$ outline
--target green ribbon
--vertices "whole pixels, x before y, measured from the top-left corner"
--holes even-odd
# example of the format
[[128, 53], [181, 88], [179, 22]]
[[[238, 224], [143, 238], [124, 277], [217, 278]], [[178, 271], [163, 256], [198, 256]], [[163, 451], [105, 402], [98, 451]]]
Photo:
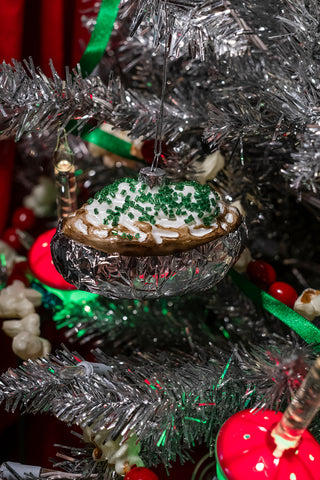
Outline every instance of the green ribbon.
[[80, 135], [84, 140], [97, 145], [102, 148], [108, 151], [116, 154], [122, 157], [142, 161], [138, 159], [130, 153], [131, 147], [131, 143], [124, 140], [113, 135], [98, 128], [88, 132], [84, 132]]
[[[81, 69], [83, 76], [89, 76], [100, 61], [106, 49], [118, 12], [119, 0], [103, 0], [96, 20], [96, 24], [86, 49], [80, 61]], [[130, 154], [131, 147], [131, 143], [121, 139], [109, 133], [103, 131], [98, 128], [90, 131], [91, 127], [85, 125], [81, 132], [81, 137], [88, 142], [95, 144], [104, 149], [125, 158], [139, 160]], [[68, 122], [67, 130], [77, 135], [77, 130], [75, 127], [75, 122]]]
[[80, 61], [81, 70], [84, 76], [90, 75], [101, 59], [106, 49], [118, 12], [119, 0], [102, 0], [101, 6], [96, 20], [96, 24], [86, 49]]
[[99, 297], [99, 295], [84, 291], [80, 290], [62, 290], [54, 288], [39, 282], [42, 287], [46, 289], [50, 293], [58, 297], [62, 301], [65, 306], [71, 303], [84, 304], [89, 301], [93, 301]]
[[30, 275], [28, 277], [29, 281], [40, 286], [50, 293], [58, 297], [62, 301], [64, 305], [66, 305], [71, 302], [81, 304], [85, 304], [86, 302], [93, 301], [100, 295], [80, 290], [73, 289], [71, 290], [62, 290], [51, 287], [43, 283], [39, 280]]
[[223, 472], [218, 459], [216, 454], [216, 469], [217, 479], [220, 480], [228, 480], [228, 479], [224, 474], [224, 472]]
[[314, 349], [320, 353], [320, 330], [309, 321], [286, 305], [259, 288], [251, 282], [249, 280], [232, 269], [228, 272], [234, 282], [256, 305], [265, 309], [279, 319], [293, 330], [304, 340], [308, 343], [315, 344]]

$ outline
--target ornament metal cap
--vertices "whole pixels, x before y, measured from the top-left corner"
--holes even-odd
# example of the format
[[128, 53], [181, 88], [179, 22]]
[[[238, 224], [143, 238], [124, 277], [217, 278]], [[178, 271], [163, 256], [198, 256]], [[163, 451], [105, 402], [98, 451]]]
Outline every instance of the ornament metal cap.
[[144, 167], [146, 168], [142, 168], [139, 172], [139, 181], [140, 181], [146, 184], [151, 188], [152, 188], [156, 186], [160, 186], [164, 184], [166, 176], [166, 172], [164, 170], [160, 168], [156, 168], [152, 169], [151, 167]]

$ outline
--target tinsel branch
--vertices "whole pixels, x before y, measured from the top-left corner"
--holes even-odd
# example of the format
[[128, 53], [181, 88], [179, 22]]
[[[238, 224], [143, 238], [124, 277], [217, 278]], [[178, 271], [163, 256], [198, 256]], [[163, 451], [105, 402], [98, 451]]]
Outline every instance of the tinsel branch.
[[1, 116], [0, 133], [1, 137], [15, 136], [16, 140], [20, 139], [22, 135], [41, 129], [63, 131], [71, 120], [78, 120], [77, 127], [81, 129], [84, 123], [93, 118], [99, 122], [108, 117], [112, 111], [110, 94], [110, 90], [96, 77], [83, 80], [80, 70], [75, 71], [73, 76], [67, 72], [65, 82], [60, 78], [51, 63], [52, 78], [46, 77], [40, 70], [35, 68], [31, 59], [27, 62], [21, 63], [14, 61], [12, 66], [3, 62], [0, 68], [0, 94]]
[[[224, 2], [220, 0], [211, 2], [195, 0], [189, 0], [182, 2], [158, 0], [154, 1], [146, 0], [136, 0], [132, 2], [122, 1], [118, 18], [120, 22], [128, 22], [131, 37], [144, 31], [149, 30], [154, 50], [160, 50], [164, 43], [169, 40], [169, 58], [177, 58], [189, 54], [194, 58], [204, 61], [209, 51], [213, 51], [217, 57], [225, 55], [231, 56], [244, 54], [247, 50], [249, 41], [247, 36], [243, 35], [244, 25], [230, 6], [230, 2]], [[84, 22], [90, 30], [94, 22], [89, 14]], [[169, 34], [169, 39], [165, 38], [168, 30]]]
[[[18, 141], [22, 135], [33, 132], [39, 129], [63, 131], [69, 124], [71, 120], [77, 120], [76, 127], [80, 130], [89, 119], [99, 123], [107, 121], [125, 130], [131, 130], [132, 136], [137, 137], [143, 134], [146, 138], [155, 136], [156, 127], [155, 122], [159, 109], [160, 100], [154, 96], [147, 98], [143, 95], [129, 90], [125, 92], [117, 82], [111, 81], [106, 87], [98, 77], [83, 79], [79, 69], [74, 78], [68, 74], [65, 83], [51, 66], [54, 78], [50, 79], [43, 74], [40, 69], [36, 71], [30, 59], [29, 63], [25, 62], [25, 69], [21, 63], [14, 61], [13, 66], [3, 63], [0, 72], [0, 101], [2, 117], [1, 132], [2, 138], [14, 135]], [[189, 113], [183, 106], [173, 106], [173, 102], [165, 107], [165, 113], [166, 127], [163, 132], [165, 136], [175, 138], [180, 131], [184, 130], [185, 124], [189, 123], [190, 127], [199, 126], [200, 118], [194, 115], [193, 111]]]
[[[271, 113], [274, 117], [277, 112], [281, 112], [286, 129], [293, 133], [299, 129], [303, 131], [307, 124], [318, 124], [319, 84], [320, 69], [317, 62], [318, 52], [318, 35], [319, 15], [316, 1], [306, 2], [302, 0], [297, 2], [283, 1], [281, 13], [275, 9], [270, 17], [274, 23], [274, 27], [264, 28], [265, 32], [263, 38], [269, 38], [268, 51], [263, 55], [254, 52], [254, 57], [246, 58], [244, 67], [240, 67], [238, 61], [228, 65], [230, 78], [232, 78], [234, 90], [243, 91], [243, 74], [244, 70], [251, 73], [249, 82], [245, 83], [245, 95], [237, 102], [232, 101], [231, 105], [236, 104], [239, 108], [230, 108], [224, 119], [226, 125], [232, 125], [234, 130], [238, 129], [242, 134], [253, 135], [265, 127], [257, 118], [252, 109], [258, 104], [257, 114], [263, 105], [263, 116], [267, 118]], [[258, 33], [256, 22], [262, 23], [264, 16], [261, 12], [262, 2], [243, 2], [242, 6], [238, 5], [239, 14], [252, 23], [252, 31]], [[215, 125], [216, 118], [218, 129], [222, 121], [214, 115], [219, 113], [211, 107], [211, 124]], [[267, 124], [271, 135], [276, 123], [275, 118]], [[255, 88], [250, 88], [252, 77], [257, 81], [260, 76]], [[248, 12], [256, 11], [259, 15], [254, 18]], [[274, 43], [270, 44], [271, 39], [278, 39]], [[229, 136], [232, 131], [229, 126]], [[226, 110], [221, 108], [222, 113]]]
[[257, 404], [279, 408], [279, 400], [298, 387], [313, 357], [310, 350], [291, 344], [291, 353], [283, 339], [282, 354], [271, 345], [264, 350], [256, 350], [252, 354], [235, 349], [232, 353], [212, 347], [205, 362], [183, 354], [140, 354], [129, 359], [109, 357], [98, 349], [95, 353], [98, 361], [108, 366], [111, 371], [101, 375], [94, 374], [90, 377], [64, 374], [66, 370], [73, 370], [81, 358], [65, 349], [45, 360], [26, 362], [16, 370], [10, 370], [1, 376], [1, 401], [13, 412], [19, 405], [29, 413], [51, 412], [59, 419], [70, 424], [89, 425], [94, 433], [103, 428], [110, 428], [110, 438], [115, 439], [120, 433], [124, 439], [131, 430], [135, 432], [149, 458], [155, 458], [167, 464], [178, 455], [185, 459], [185, 449], [190, 449], [195, 442], [211, 445], [221, 423], [229, 417], [230, 413]]
[[[170, 86], [167, 90], [164, 104], [163, 137], [175, 153], [174, 159], [178, 164], [182, 157], [179, 141], [204, 136], [212, 147], [223, 146], [231, 150], [240, 138], [245, 147], [252, 142], [252, 137], [258, 137], [260, 150], [292, 136], [303, 143], [303, 151], [316, 152], [315, 126], [319, 124], [318, 113], [319, 96], [318, 37], [317, 27], [319, 20], [315, 0], [308, 3], [297, 1], [269, 2], [267, 11], [262, 1], [247, 2], [216, 2], [209, 7], [193, 0], [182, 5], [171, 2], [145, 2], [122, 5], [120, 27], [116, 28], [110, 48], [117, 52], [118, 70], [126, 85], [120, 86], [118, 80], [108, 80], [108, 75], [117, 64], [111, 62], [109, 71], [102, 73], [103, 83], [99, 77], [83, 79], [79, 71], [72, 76], [67, 73], [66, 81], [61, 80], [52, 67], [53, 79], [46, 78], [31, 62], [24, 67], [15, 61], [13, 67], [3, 63], [0, 75], [0, 94], [2, 137], [13, 135], [18, 139], [24, 134], [48, 129], [61, 131], [75, 119], [80, 129], [89, 120], [96, 124], [105, 121], [131, 133], [133, 137], [154, 138], [156, 131], [156, 121], [160, 106], [162, 48], [154, 56], [154, 47], [150, 39], [154, 35], [148, 27], [130, 39], [128, 29], [122, 23], [131, 15], [135, 28], [140, 24], [146, 26], [146, 12], [159, 22], [157, 38], [162, 39], [163, 23], [163, 9], [168, 7], [175, 19], [169, 26], [174, 33], [178, 31], [176, 22], [188, 25], [183, 16], [199, 10], [206, 26], [213, 8], [219, 18], [227, 22], [222, 29], [226, 39], [235, 26], [224, 16], [228, 14], [246, 29], [233, 40], [236, 47], [243, 38], [250, 38], [250, 55], [229, 59], [223, 54], [218, 62], [211, 48], [206, 54], [206, 62], [200, 63], [185, 55], [172, 60], [167, 67]], [[299, 160], [293, 147], [290, 166], [281, 165], [286, 177], [294, 188], [301, 186], [317, 193], [317, 160], [313, 167], [300, 152]], [[203, 147], [198, 143], [195, 158], [203, 156]], [[190, 155], [184, 147], [183, 155]], [[148, 71], [151, 82], [148, 88]], [[221, 28], [215, 25], [213, 30]], [[299, 176], [299, 170], [305, 173]]]
[[223, 418], [227, 418], [229, 411], [246, 402], [244, 398], [246, 386], [241, 377], [241, 373], [231, 356], [227, 362], [225, 356], [219, 360], [213, 360], [206, 365], [193, 365], [186, 356], [183, 364], [181, 358], [173, 357], [166, 360], [166, 368], [163, 368], [164, 358], [147, 355], [130, 363], [108, 357], [101, 353], [96, 354], [98, 359], [113, 369], [109, 376], [75, 377], [67, 381], [61, 375], [62, 367], [73, 367], [76, 362], [73, 356], [66, 350], [47, 360], [35, 363], [30, 361], [19, 368], [3, 375], [1, 381], [1, 398], [6, 404], [7, 409], [15, 410], [19, 403], [26, 412], [36, 413], [43, 411], [49, 411], [62, 421], [82, 426], [91, 425], [96, 432], [103, 427], [112, 428], [110, 435], [114, 440], [120, 433], [124, 436], [133, 429], [140, 441], [145, 442], [157, 457], [167, 464], [179, 454], [183, 459], [185, 448], [191, 448], [196, 440], [208, 440]]

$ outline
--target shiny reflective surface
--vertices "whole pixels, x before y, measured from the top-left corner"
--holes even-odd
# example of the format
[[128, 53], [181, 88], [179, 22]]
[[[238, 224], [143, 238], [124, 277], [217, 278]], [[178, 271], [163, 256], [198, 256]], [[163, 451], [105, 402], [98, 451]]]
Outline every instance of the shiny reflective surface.
[[155, 256], [137, 257], [121, 255], [117, 253], [109, 254], [99, 251], [69, 239], [62, 234], [59, 223], [57, 231], [51, 242], [51, 248], [54, 264], [66, 281], [75, 285], [78, 289], [85, 290], [111, 298], [122, 298], [147, 299], [179, 295], [209, 289], [221, 280], [237, 259], [244, 246], [247, 234], [246, 227], [244, 223], [234, 232], [221, 238], [185, 252], [163, 256]]

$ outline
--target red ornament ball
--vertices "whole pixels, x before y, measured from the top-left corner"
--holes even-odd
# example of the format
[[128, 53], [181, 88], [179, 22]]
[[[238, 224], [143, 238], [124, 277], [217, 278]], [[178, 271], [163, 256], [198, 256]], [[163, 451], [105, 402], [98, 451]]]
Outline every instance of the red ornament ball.
[[12, 225], [16, 228], [23, 230], [28, 230], [32, 228], [34, 226], [35, 222], [35, 217], [34, 213], [31, 209], [23, 207], [19, 207], [21, 208], [16, 209], [13, 215], [12, 220]]
[[2, 237], [3, 241], [5, 241], [9, 246], [15, 250], [19, 250], [22, 246], [20, 239], [16, 230], [17, 229], [13, 227], [9, 227], [11, 228], [6, 229]]
[[34, 276], [44, 284], [56, 289], [65, 290], [73, 290], [76, 288], [64, 280], [64, 279], [56, 269], [53, 263], [51, 254], [50, 243], [56, 229], [52, 229], [42, 234], [36, 239], [29, 252], [28, 259], [30, 268]]
[[252, 282], [259, 287], [265, 291], [270, 285], [276, 281], [276, 272], [274, 268], [268, 263], [262, 260], [255, 260], [257, 261], [252, 261], [248, 264], [247, 269], [247, 274]]
[[158, 476], [152, 471], [147, 468], [143, 467], [134, 467], [125, 475], [124, 480], [159, 480]]
[[28, 264], [26, 261], [22, 261], [15, 264], [11, 273], [7, 281], [7, 285], [11, 285], [15, 280], [19, 280], [23, 282], [26, 286], [29, 286], [29, 281], [27, 277], [28, 272], [29, 268], [28, 269]]
[[288, 307], [293, 308], [295, 302], [298, 297], [298, 295], [294, 288], [288, 284], [284, 282], [273, 282], [275, 283], [271, 284], [268, 290], [268, 293], [275, 298], [288, 306]]
[[[154, 157], [155, 140], [151, 139], [153, 140], [148, 140], [144, 141], [142, 146], [141, 149], [141, 153], [143, 157], [143, 158], [148, 164], [152, 164]], [[165, 161], [169, 153], [168, 147], [164, 144], [162, 142], [161, 146], [161, 150], [160, 161]]]

